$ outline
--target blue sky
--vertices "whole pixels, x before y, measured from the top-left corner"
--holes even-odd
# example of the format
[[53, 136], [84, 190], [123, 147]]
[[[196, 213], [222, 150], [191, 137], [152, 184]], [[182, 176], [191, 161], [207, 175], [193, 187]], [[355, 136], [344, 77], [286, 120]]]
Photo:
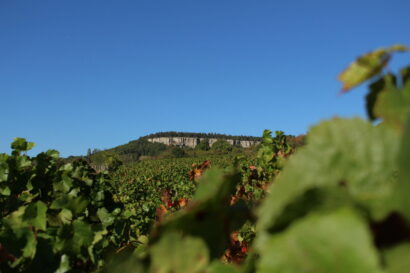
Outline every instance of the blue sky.
[[[74, 0], [47, 1], [37, 0], [0, 0], [0, 121], [0, 152], [9, 152], [9, 145], [14, 137], [24, 137], [37, 143], [34, 153], [53, 148], [59, 150], [63, 156], [84, 154], [88, 148], [110, 148], [153, 132], [164, 131], [214, 132], [230, 134], [261, 135], [263, 129], [282, 130], [290, 134], [304, 134], [312, 124], [335, 116], [364, 116], [365, 87], [360, 87], [345, 95], [339, 95], [340, 84], [335, 77], [358, 55], [379, 47], [399, 43], [410, 45], [410, 0], [370, 1], [297, 1], [185, 0], [108, 1]], [[410, 63], [410, 54], [395, 55], [390, 67], [393, 70]]]

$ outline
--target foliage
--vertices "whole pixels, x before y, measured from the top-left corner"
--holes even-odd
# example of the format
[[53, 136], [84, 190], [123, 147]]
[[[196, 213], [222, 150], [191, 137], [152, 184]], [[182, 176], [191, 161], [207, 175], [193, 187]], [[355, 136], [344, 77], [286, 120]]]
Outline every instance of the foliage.
[[134, 162], [138, 160], [144, 156], [158, 156], [169, 148], [165, 144], [159, 143], [153, 143], [148, 141], [147, 139], [142, 138], [123, 145], [118, 146], [114, 148], [108, 149], [103, 151], [94, 149], [95, 150], [87, 152], [87, 159], [93, 166], [95, 168], [99, 170], [106, 170], [111, 161], [110, 157], [125, 163]]
[[131, 238], [130, 224], [122, 205], [113, 201], [113, 190], [108, 176], [104, 173], [97, 174], [84, 160], [75, 161], [71, 164], [61, 164], [57, 152], [51, 149], [32, 158], [23, 153], [29, 150], [34, 144], [18, 137], [11, 145], [13, 150], [11, 155], [0, 154], [0, 211], [1, 215], [0, 228], [0, 272], [66, 272], [75, 270], [86, 271], [93, 270], [103, 265], [103, 257], [117, 247], [128, 242]]
[[197, 150], [208, 151], [210, 148], [209, 140], [208, 139], [205, 139], [201, 140], [195, 148]]
[[[113, 175], [114, 187], [116, 191], [115, 197], [123, 203], [126, 208], [133, 212], [132, 217], [134, 222], [137, 223], [137, 233], [141, 235], [148, 235], [151, 228], [159, 218], [165, 214], [169, 214], [176, 211], [181, 208], [181, 204], [192, 198], [197, 187], [197, 182], [195, 182], [202, 174], [204, 168], [198, 167], [209, 158], [209, 163], [216, 167], [223, 168], [230, 166], [234, 160], [234, 156], [230, 155], [217, 156], [216, 154], [211, 156], [190, 158], [186, 157], [180, 158], [148, 160], [141, 161], [120, 167]], [[160, 207], [162, 211], [158, 211]]]
[[306, 136], [302, 134], [302, 135], [295, 136], [289, 135], [286, 136], [286, 141], [295, 151], [298, 147], [302, 147], [305, 143], [305, 138]]
[[184, 157], [186, 154], [184, 150], [185, 149], [183, 149], [179, 147], [172, 147], [171, 151], [171, 155], [176, 158]]
[[135, 153], [139, 155], [147, 155], [152, 156], [157, 155], [166, 149], [166, 145], [165, 145], [161, 143], [156, 143], [150, 142], [145, 139], [137, 139], [139, 140], [129, 142], [127, 145], [122, 145], [112, 149], [120, 154]]
[[282, 131], [275, 131], [276, 136], [273, 138], [270, 130], [265, 130], [263, 133], [262, 143], [261, 144], [258, 151], [258, 169], [259, 175], [263, 177], [266, 180], [271, 180], [274, 176], [278, 174], [283, 167], [284, 161], [293, 151], [292, 147], [288, 143], [288, 139]]
[[116, 170], [117, 168], [123, 164], [122, 160], [120, 160], [120, 158], [116, 153], [104, 151], [99, 151], [87, 157], [87, 161], [90, 163], [91, 167], [95, 169], [97, 171], [103, 171], [107, 170], [111, 172]]
[[228, 152], [232, 151], [233, 147], [228, 141], [221, 139], [219, 140], [218, 140], [212, 144], [211, 149], [212, 151], [223, 152]]

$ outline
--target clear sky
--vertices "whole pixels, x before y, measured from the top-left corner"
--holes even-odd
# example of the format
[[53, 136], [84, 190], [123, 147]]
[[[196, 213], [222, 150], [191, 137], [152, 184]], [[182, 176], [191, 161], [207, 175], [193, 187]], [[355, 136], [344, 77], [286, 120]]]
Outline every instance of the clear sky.
[[[35, 153], [51, 148], [59, 150], [63, 156], [85, 154], [88, 148], [109, 148], [157, 131], [215, 132], [237, 135], [261, 135], [263, 129], [282, 130], [289, 134], [304, 134], [312, 124], [334, 116], [364, 116], [365, 87], [361, 87], [345, 95], [339, 95], [340, 85], [336, 79], [340, 71], [359, 55], [373, 49], [397, 43], [410, 44], [410, 0], [362, 1], [358, 0], [336, 1], [310, 1], [174, 0], [93, 0], [0, 0], [0, 152], [9, 152], [9, 145], [14, 137], [24, 137], [37, 143]], [[410, 54], [398, 54], [389, 67], [393, 70], [410, 62]]]

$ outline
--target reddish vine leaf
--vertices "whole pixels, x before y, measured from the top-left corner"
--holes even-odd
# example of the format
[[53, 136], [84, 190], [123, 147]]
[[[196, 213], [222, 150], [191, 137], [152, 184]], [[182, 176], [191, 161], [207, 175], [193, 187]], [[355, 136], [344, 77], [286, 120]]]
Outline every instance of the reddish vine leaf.
[[188, 202], [188, 199], [186, 198], [180, 198], [178, 201], [179, 207], [182, 208], [186, 206]]
[[211, 166], [211, 162], [208, 160], [205, 161], [199, 165], [195, 164], [192, 165], [192, 169], [189, 172], [189, 179], [192, 181], [196, 181], [203, 175], [204, 171], [210, 167]]
[[156, 209], [156, 219], [158, 222], [162, 222], [165, 216], [168, 212], [168, 210], [164, 205], [160, 205], [160, 207]]
[[224, 260], [229, 263], [242, 264], [247, 256], [248, 251], [249, 247], [247, 242], [243, 240], [239, 240], [239, 236], [238, 238], [239, 233], [237, 232], [233, 232], [230, 236], [230, 243], [229, 248], [225, 251], [223, 259]]

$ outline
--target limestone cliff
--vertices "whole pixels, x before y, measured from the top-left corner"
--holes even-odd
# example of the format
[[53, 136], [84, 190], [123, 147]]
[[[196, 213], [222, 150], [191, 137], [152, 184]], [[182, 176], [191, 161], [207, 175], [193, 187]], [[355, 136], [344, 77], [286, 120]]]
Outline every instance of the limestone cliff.
[[[162, 143], [166, 145], [173, 145], [182, 147], [186, 147], [195, 148], [197, 144], [198, 145], [201, 140], [205, 139], [206, 138], [186, 137], [156, 137], [154, 138], [148, 138], [148, 141], [156, 143]], [[259, 143], [259, 141], [247, 140], [240, 140], [226, 139], [226, 141], [230, 143], [232, 145], [239, 145], [245, 148], [248, 148], [254, 145]], [[213, 138], [208, 138], [208, 139], [210, 146], [218, 140], [219, 139]]]

